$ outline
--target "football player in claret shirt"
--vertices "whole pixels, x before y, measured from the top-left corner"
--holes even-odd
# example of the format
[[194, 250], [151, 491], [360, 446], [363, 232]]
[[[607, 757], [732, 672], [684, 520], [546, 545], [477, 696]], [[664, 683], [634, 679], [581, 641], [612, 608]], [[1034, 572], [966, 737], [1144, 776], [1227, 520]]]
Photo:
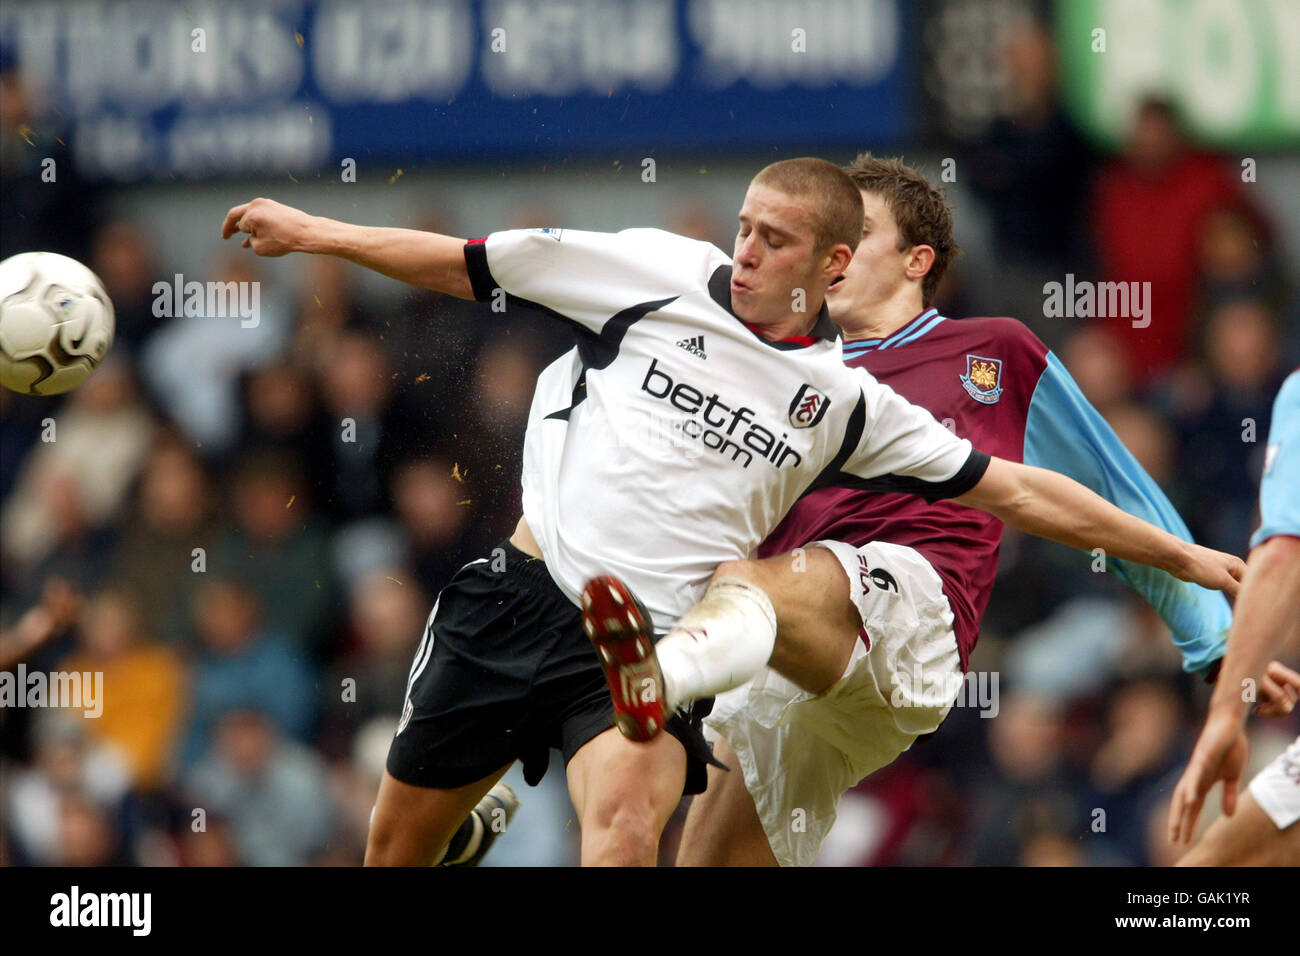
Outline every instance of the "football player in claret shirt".
[[[369, 835], [366, 862], [426, 864], [438, 860], [458, 827], [516, 759], [523, 762], [526, 781], [540, 780], [552, 747], [560, 748], [582, 832], [583, 863], [654, 863], [660, 832], [685, 792], [699, 792], [712, 756], [693, 707], [633, 716], [617, 710], [605, 682], [619, 683], [624, 652], [653, 661], [650, 642], [702, 597], [738, 611], [732, 635], [710, 633], [710, 667], [760, 670], [777, 636], [772, 604], [759, 585], [739, 576], [709, 581], [717, 566], [751, 555], [804, 493], [823, 480], [856, 480], [938, 498], [955, 496], [1005, 515], [1026, 530], [1081, 547], [1099, 547], [1232, 593], [1241, 559], [1195, 546], [1125, 513], [1065, 477], [988, 456], [863, 371], [843, 364], [838, 332], [825, 307], [825, 289], [846, 270], [862, 231], [861, 191], [842, 170], [820, 159], [795, 159], [766, 166], [751, 183], [740, 212], [734, 260], [713, 246], [651, 228], [611, 234], [565, 229], [514, 230], [471, 241], [402, 229], [367, 228], [318, 218], [261, 198], [229, 210], [222, 235], [244, 234], [258, 255], [312, 252], [344, 257], [390, 276], [458, 296], [538, 308], [575, 329], [578, 345], [541, 373], [524, 438], [523, 517], [509, 543], [461, 569], [440, 593], [417, 651]], [[591, 586], [592, 577], [611, 572], [624, 578], [644, 603]], [[589, 645], [616, 618], [636, 625], [627, 641]], [[625, 740], [616, 724], [655, 737], [646, 743]], [[621, 597], [618, 614], [589, 612]]]

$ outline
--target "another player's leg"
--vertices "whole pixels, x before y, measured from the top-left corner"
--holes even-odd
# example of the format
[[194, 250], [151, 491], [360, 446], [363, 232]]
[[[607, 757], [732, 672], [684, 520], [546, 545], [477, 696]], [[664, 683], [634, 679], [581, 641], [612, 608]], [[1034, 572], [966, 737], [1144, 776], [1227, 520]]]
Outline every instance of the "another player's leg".
[[[833, 824], [842, 793], [907, 750], [919, 735], [936, 730], [957, 698], [963, 678], [952, 613], [936, 570], [913, 548], [874, 542], [861, 547], [827, 541], [807, 553], [823, 552], [838, 561], [856, 615], [855, 628], [870, 630], [861, 641], [854, 629], [847, 660], [821, 664], [841, 669], [831, 686], [822, 686], [827, 675], [812, 668], [804, 672], [804, 689], [769, 666], [746, 685], [719, 695], [705, 723], [719, 753], [735, 769], [714, 793], [712, 787], [693, 803], [679, 853], [680, 863], [700, 865], [753, 864], [775, 860], [782, 865], [811, 864]], [[790, 619], [800, 621], [789, 645], [845, 642], [851, 629], [844, 621], [825, 632], [815, 616], [800, 620], [797, 613]]]
[[[756, 809], [754, 800], [747, 789], [743, 773], [734, 768], [730, 773], [710, 766], [707, 791], [692, 798], [676, 861], [677, 866], [777, 866], [778, 862], [772, 850]], [[730, 767], [739, 768], [738, 757], [723, 737], [715, 740], [715, 756]]]
[[1183, 866], [1300, 866], [1300, 737], [1254, 777], [1241, 796], [1235, 813], [1215, 820], [1197, 843], [1176, 865]]
[[1248, 791], [1241, 798], [1233, 817], [1221, 816], [1212, 823], [1197, 844], [1177, 862], [1176, 866], [1300, 866], [1300, 823], [1296, 823], [1281, 831]]
[[510, 785], [498, 782], [478, 803], [450, 840], [438, 865], [445, 867], [477, 867], [499, 835], [504, 832], [521, 803]]
[[368, 838], [365, 859], [366, 866], [427, 866], [435, 864], [462, 823], [508, 768], [509, 763], [494, 774], [464, 786], [449, 789], [415, 786], [398, 780], [386, 771], [382, 777]]
[[656, 866], [661, 832], [680, 801], [686, 779], [687, 758], [682, 742], [670, 734], [660, 734], [648, 743], [633, 743], [611, 728], [588, 741], [570, 759], [567, 769], [570, 793], [581, 825], [581, 865]]

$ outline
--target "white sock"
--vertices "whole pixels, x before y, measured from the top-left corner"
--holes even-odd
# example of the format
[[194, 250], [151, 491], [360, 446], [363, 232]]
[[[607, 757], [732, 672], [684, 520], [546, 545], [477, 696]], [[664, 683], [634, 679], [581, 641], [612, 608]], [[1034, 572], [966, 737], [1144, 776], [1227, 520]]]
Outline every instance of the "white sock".
[[664, 638], [656, 644], [656, 652], [664, 680], [664, 694], [669, 708], [683, 706], [694, 700], [711, 696], [741, 685], [756, 675], [767, 662], [774, 648], [777, 628], [775, 613], [769, 598], [761, 588], [742, 578], [726, 577], [713, 581], [700, 603], [683, 615]]

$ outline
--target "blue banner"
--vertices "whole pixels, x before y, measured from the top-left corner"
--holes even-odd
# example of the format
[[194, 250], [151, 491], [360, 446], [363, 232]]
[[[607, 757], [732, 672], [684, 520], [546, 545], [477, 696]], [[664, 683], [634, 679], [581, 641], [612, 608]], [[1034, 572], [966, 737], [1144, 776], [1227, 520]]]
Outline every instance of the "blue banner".
[[910, 5], [896, 0], [330, 0], [315, 2], [159, 2], [155, 0], [78, 0], [74, 2], [9, 3], [0, 8], [0, 48], [59, 118], [80, 170], [96, 178], [192, 177], [314, 171], [351, 159], [399, 163], [494, 158], [535, 159], [661, 150], [813, 150], [899, 143], [913, 135]]

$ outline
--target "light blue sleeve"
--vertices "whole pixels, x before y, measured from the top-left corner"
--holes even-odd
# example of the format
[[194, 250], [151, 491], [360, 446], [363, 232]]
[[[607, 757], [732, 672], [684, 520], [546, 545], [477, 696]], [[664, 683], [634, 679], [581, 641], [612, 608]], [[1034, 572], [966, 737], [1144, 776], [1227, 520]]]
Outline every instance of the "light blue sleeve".
[[1261, 526], [1251, 538], [1250, 545], [1252, 549], [1275, 535], [1300, 536], [1300, 369], [1286, 378], [1274, 403], [1264, 469], [1260, 491]]
[[[1125, 511], [1183, 539], [1191, 541], [1187, 527], [1164, 493], [1123, 445], [1110, 426], [1088, 402], [1060, 360], [1049, 351], [1046, 366], [1032, 397], [1026, 423], [1024, 463], [1066, 474]], [[1232, 613], [1223, 594], [1180, 580], [1163, 571], [1147, 566], [1107, 557], [1107, 568], [1146, 600], [1170, 628], [1175, 643], [1183, 655], [1183, 669], [1188, 672], [1203, 672], [1224, 654]]]

